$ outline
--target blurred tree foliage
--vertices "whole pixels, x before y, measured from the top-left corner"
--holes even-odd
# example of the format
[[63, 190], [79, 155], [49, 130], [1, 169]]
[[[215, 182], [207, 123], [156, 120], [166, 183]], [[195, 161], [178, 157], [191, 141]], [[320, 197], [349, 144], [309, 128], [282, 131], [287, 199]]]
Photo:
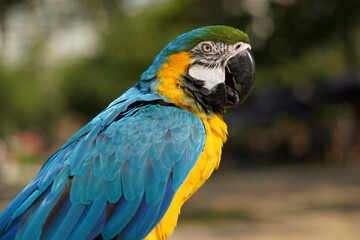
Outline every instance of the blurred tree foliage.
[[65, 112], [76, 111], [92, 118], [111, 101], [138, 81], [141, 73], [149, 66], [157, 53], [169, 42], [177, 36], [192, 29], [206, 25], [221, 24], [244, 29], [249, 35], [253, 43], [253, 49], [258, 66], [258, 75], [257, 88], [281, 85], [297, 86], [304, 83], [319, 84], [326, 77], [350, 68], [355, 69], [359, 67], [358, 57], [360, 48], [356, 43], [360, 42], [360, 17], [358, 13], [360, 2], [347, 0], [263, 0], [259, 1], [243, 0], [176, 0], [160, 1], [138, 11], [129, 12], [120, 1], [108, 1], [93, 0], [89, 1], [78, 1], [81, 16], [90, 20], [99, 27], [100, 45], [96, 53], [92, 56], [60, 64], [54, 67], [45, 65], [38, 53], [43, 50], [41, 43], [34, 43], [35, 47], [28, 55], [28, 61], [20, 65], [9, 68], [0, 63], [0, 134], [11, 132], [17, 128], [22, 129], [41, 124], [41, 128], [45, 129]]
[[[302, 1], [290, 1], [293, 4], [283, 4], [289, 1], [269, 1], [269, 15], [273, 24], [273, 32], [264, 40], [257, 36], [249, 26], [259, 17], [246, 11], [246, 1], [236, 1], [244, 10], [237, 14], [226, 11], [226, 3], [235, 4], [232, 0], [219, 1], [215, 0], [203, 0], [189, 1], [177, 0], [164, 2], [133, 16], [120, 14], [112, 19], [109, 26], [103, 33], [103, 43], [101, 51], [94, 58], [81, 61], [70, 66], [63, 77], [66, 96], [72, 107], [78, 110], [94, 114], [122, 91], [138, 81], [140, 75], [150, 64], [155, 55], [170, 41], [181, 33], [206, 25], [219, 24], [229, 25], [242, 29], [249, 30], [250, 37], [254, 39], [256, 46], [260, 42], [261, 46], [255, 47], [254, 51], [257, 58], [259, 78], [257, 85], [269, 86], [277, 84], [297, 84], [307, 82], [311, 82], [327, 75], [331, 75], [348, 67], [354, 67], [358, 65], [357, 54], [360, 50], [355, 42], [359, 40], [359, 16], [357, 11], [360, 7], [360, 3], [356, 1], [336, 1], [332, 0]], [[83, 93], [79, 95], [79, 88]]]

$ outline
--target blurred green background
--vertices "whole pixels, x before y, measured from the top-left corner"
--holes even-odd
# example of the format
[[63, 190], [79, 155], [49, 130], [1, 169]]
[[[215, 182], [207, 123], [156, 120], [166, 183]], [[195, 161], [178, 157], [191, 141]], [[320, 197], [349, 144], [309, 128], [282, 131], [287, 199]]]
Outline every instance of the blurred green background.
[[178, 35], [198, 27], [218, 24], [232, 26], [243, 30], [249, 35], [257, 65], [257, 80], [251, 96], [239, 109], [229, 110], [225, 118], [229, 126], [229, 140], [225, 146], [221, 167], [199, 193], [187, 204], [173, 239], [262, 239], [360, 239], [360, 89], [360, 1], [354, 0], [120, 0], [113, 1], [86, 0], [0, 0], [0, 211], [37, 172], [42, 163], [75, 132], [127, 89], [135, 84], [160, 50]]

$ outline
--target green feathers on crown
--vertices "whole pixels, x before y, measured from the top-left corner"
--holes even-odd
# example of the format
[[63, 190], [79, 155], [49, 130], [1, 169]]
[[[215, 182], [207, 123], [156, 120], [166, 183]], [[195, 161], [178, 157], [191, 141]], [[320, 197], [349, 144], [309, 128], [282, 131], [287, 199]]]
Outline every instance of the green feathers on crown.
[[189, 50], [191, 49], [201, 42], [204, 41], [223, 42], [229, 44], [234, 44], [238, 42], [241, 42], [250, 43], [248, 36], [243, 32], [238, 29], [232, 27], [217, 25], [219, 26], [210, 26], [197, 29], [194, 30], [184, 35], [188, 35], [188, 43]]

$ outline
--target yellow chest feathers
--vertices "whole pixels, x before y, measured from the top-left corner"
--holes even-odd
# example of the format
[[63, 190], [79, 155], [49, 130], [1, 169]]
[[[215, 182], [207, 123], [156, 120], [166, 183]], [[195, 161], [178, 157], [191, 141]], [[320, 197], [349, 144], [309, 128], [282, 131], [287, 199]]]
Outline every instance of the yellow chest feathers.
[[194, 99], [181, 89], [184, 85], [178, 79], [180, 75], [184, 75], [191, 60], [189, 54], [185, 52], [180, 52], [169, 57], [169, 61], [163, 65], [162, 69], [158, 74], [158, 78], [160, 82], [157, 91], [166, 97], [176, 105], [193, 113], [200, 117], [204, 125], [206, 132], [206, 143], [203, 151], [199, 159], [185, 181], [176, 193], [172, 202], [168, 210], [162, 220], [146, 238], [147, 240], [164, 239], [173, 233], [180, 211], [181, 207], [184, 203], [210, 176], [215, 169], [219, 166], [223, 144], [226, 140], [227, 136], [227, 127], [223, 120], [221, 115], [214, 114], [208, 117], [205, 113], [199, 112]]
[[227, 127], [226, 125], [220, 116], [215, 115], [212, 119], [203, 120], [206, 131], [206, 143], [203, 151], [195, 166], [191, 171], [185, 181], [176, 193], [170, 206], [166, 213], [160, 222], [146, 238], [146, 240], [156, 240], [165, 239], [172, 234], [176, 226], [181, 207], [191, 196], [195, 191], [199, 189], [202, 185], [210, 176], [215, 169], [219, 166], [222, 150], [223, 143], [226, 141], [227, 131]]

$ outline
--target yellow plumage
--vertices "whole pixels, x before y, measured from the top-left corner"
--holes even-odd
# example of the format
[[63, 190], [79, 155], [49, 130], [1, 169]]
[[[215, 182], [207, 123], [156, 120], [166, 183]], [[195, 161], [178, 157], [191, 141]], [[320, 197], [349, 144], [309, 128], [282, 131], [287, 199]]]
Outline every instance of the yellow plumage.
[[222, 115], [214, 114], [209, 116], [204, 113], [199, 111], [194, 99], [183, 90], [183, 84], [178, 76], [184, 75], [188, 66], [191, 62], [190, 53], [186, 52], [181, 52], [170, 56], [167, 63], [163, 64], [162, 69], [158, 73], [158, 78], [160, 82], [157, 91], [161, 94], [166, 97], [176, 105], [193, 113], [200, 117], [204, 125], [206, 132], [206, 143], [203, 151], [199, 159], [185, 181], [176, 193], [172, 202], [166, 213], [160, 222], [145, 239], [148, 240], [154, 240], [165, 239], [172, 234], [177, 223], [181, 208], [185, 201], [189, 199], [202, 185], [219, 165], [222, 151], [222, 147], [227, 138], [227, 126], [223, 120]]

